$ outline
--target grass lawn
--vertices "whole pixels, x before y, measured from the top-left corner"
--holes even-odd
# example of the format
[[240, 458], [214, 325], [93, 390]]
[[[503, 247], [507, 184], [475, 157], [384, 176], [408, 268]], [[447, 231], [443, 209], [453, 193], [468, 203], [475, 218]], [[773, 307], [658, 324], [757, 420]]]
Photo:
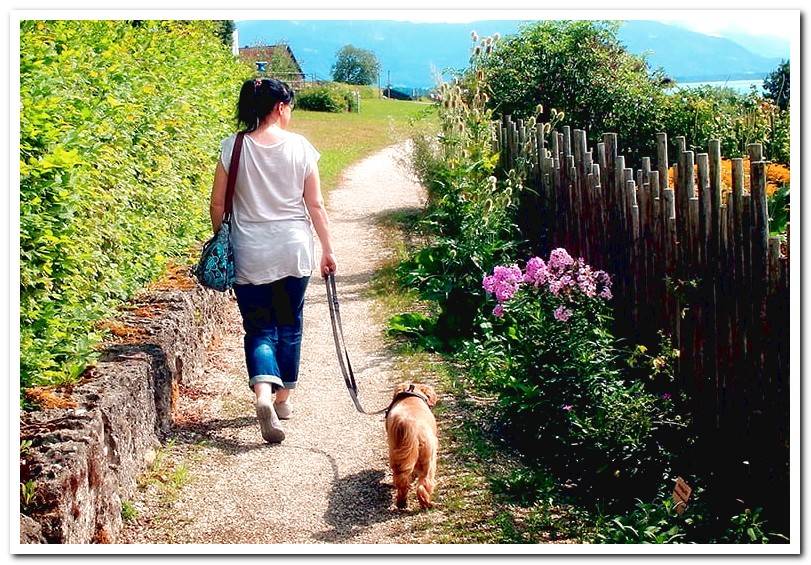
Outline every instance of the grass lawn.
[[338, 182], [341, 171], [354, 162], [378, 150], [408, 137], [413, 130], [412, 125], [416, 120], [418, 127], [429, 127], [433, 124], [437, 125], [435, 108], [432, 104], [418, 102], [376, 99], [362, 99], [360, 113], [335, 113], [306, 111], [298, 109], [293, 113], [290, 129], [307, 137], [322, 155], [319, 164], [323, 190], [326, 195]]

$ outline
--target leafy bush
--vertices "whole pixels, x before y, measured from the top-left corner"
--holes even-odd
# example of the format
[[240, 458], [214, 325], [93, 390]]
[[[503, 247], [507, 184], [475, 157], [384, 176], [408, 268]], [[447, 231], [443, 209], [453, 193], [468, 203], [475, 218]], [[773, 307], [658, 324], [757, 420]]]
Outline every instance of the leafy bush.
[[739, 544], [743, 543], [752, 544], [784, 543], [789, 540], [785, 536], [779, 533], [766, 531], [766, 522], [761, 515], [764, 509], [760, 508], [751, 509], [747, 507], [744, 511], [731, 517], [729, 521], [729, 525], [719, 542]]
[[497, 262], [506, 258], [516, 246], [515, 239], [517, 234], [514, 218], [518, 195], [522, 189], [521, 179], [515, 175], [508, 176], [504, 181], [498, 181], [494, 175], [498, 162], [498, 155], [492, 148], [493, 125], [491, 111], [485, 108], [486, 96], [476, 85], [466, 98], [459, 85], [444, 84], [438, 89], [442, 100], [439, 111], [443, 132], [436, 138], [415, 137], [413, 169], [427, 189], [429, 198], [428, 209], [423, 225], [433, 236], [431, 243], [411, 256], [397, 269], [401, 280], [406, 286], [418, 288], [424, 298], [438, 303], [440, 311], [434, 327], [437, 335], [445, 344], [454, 345], [462, 337], [472, 334], [475, 319], [485, 299], [480, 285], [481, 277]]
[[339, 113], [345, 111], [355, 111], [357, 106], [354, 90], [342, 85], [335, 83], [329, 83], [318, 86], [305, 88], [297, 93], [296, 104], [299, 108], [306, 110]]
[[500, 113], [525, 118], [534, 115], [536, 107], [540, 104], [547, 108], [537, 120], [546, 122], [551, 120], [551, 107], [566, 113], [564, 124], [586, 129], [591, 144], [596, 143], [604, 132], [616, 132], [621, 143], [620, 152], [629, 157], [655, 154], [655, 133], [662, 129], [661, 108], [664, 95], [661, 71], [650, 72], [644, 59], [628, 53], [617, 39], [618, 22], [582, 21], [543, 21], [525, 25], [515, 34], [489, 44], [484, 40], [475, 53], [493, 94], [488, 106]]
[[361, 99], [376, 99], [380, 98], [380, 89], [375, 86], [365, 85], [356, 85], [352, 87], [352, 90], [359, 91]]
[[297, 94], [296, 101], [296, 106], [301, 109], [313, 111], [332, 112], [338, 113], [345, 111], [346, 107], [344, 96], [335, 89], [327, 86], [317, 86], [303, 89]]
[[482, 385], [498, 394], [501, 411], [508, 419], [517, 444], [530, 455], [554, 464], [555, 469], [586, 493], [596, 488], [608, 488], [617, 499], [626, 490], [654, 490], [667, 468], [667, 443], [662, 432], [680, 423], [673, 415], [671, 401], [647, 393], [641, 383], [626, 383], [620, 373], [614, 341], [607, 329], [611, 317], [606, 301], [611, 298], [610, 276], [568, 256], [564, 249], [555, 249], [547, 261], [534, 256], [522, 270], [518, 265], [498, 266], [483, 281], [483, 288], [498, 300], [493, 312], [495, 319], [484, 338], [471, 340], [466, 352], [472, 374]]
[[656, 132], [665, 131], [671, 137], [684, 135], [689, 145], [705, 152], [710, 137], [722, 140], [722, 153], [727, 156], [739, 156], [745, 153], [747, 143], [762, 142], [769, 159], [787, 164], [789, 142], [788, 113], [755, 92], [741, 94], [727, 88], [704, 87], [669, 91], [662, 69], [650, 69], [645, 59], [629, 53], [617, 38], [620, 22], [582, 21], [544, 21], [525, 25], [515, 34], [496, 41], [486, 37], [474, 50], [474, 63], [465, 74], [465, 80], [471, 80], [475, 72], [482, 70], [492, 93], [488, 106], [499, 114], [527, 118], [535, 115], [535, 108], [540, 104], [547, 108], [537, 119], [544, 122], [552, 121], [552, 107], [566, 114], [562, 124], [586, 130], [590, 144], [597, 144], [605, 132], [617, 132], [620, 153], [627, 157], [629, 166], [639, 166], [641, 156], [656, 156]]
[[80, 374], [102, 335], [95, 322], [109, 315], [116, 304], [129, 297], [162, 271], [169, 258], [181, 256], [208, 234], [208, 196], [219, 140], [231, 131], [234, 102], [241, 82], [252, 70], [236, 62], [218, 37], [217, 22], [141, 21], [136, 25], [126, 21], [26, 21], [21, 22], [20, 77], [21, 116], [20, 149], [20, 274], [21, 386], [71, 381]]
[[680, 543], [686, 535], [683, 530], [682, 521], [676, 513], [673, 501], [668, 499], [661, 499], [654, 503], [645, 503], [641, 500], [637, 500], [636, 506], [630, 514], [612, 518], [597, 529], [595, 540], [599, 543], [630, 544], [650, 543], [659, 544]]
[[730, 88], [702, 86], [677, 90], [666, 98], [663, 110], [665, 131], [671, 136], [684, 135], [691, 147], [700, 152], [706, 151], [709, 139], [720, 139], [722, 155], [729, 157], [747, 156], [747, 146], [751, 143], [763, 142], [766, 158], [788, 163], [788, 140], [787, 127], [788, 113], [780, 110], [753, 90], [744, 95]]
[[766, 97], [773, 101], [782, 110], [788, 110], [790, 102], [790, 61], [785, 60], [780, 63], [777, 69], [770, 73], [763, 82], [766, 93]]
[[789, 220], [790, 208], [790, 184], [785, 184], [778, 189], [768, 200], [767, 206], [769, 214], [769, 221], [770, 235], [776, 235], [785, 234]]
[[680, 515], [675, 512], [675, 504], [668, 493], [662, 492], [650, 503], [637, 499], [635, 505], [629, 512], [619, 515], [598, 517], [592, 534], [594, 542], [601, 543], [709, 543], [752, 544], [785, 543], [789, 539], [780, 533], [768, 531], [767, 521], [762, 518], [762, 508], [746, 508], [733, 515], [712, 511], [702, 499], [703, 489], [697, 488], [684, 512]]

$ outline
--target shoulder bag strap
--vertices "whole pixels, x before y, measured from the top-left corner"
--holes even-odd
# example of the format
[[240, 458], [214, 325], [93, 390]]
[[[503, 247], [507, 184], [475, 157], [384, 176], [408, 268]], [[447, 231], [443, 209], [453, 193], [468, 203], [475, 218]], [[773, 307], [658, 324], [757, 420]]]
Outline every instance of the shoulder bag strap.
[[233, 198], [241, 153], [245, 134], [245, 132], [239, 132], [236, 137], [234, 146], [232, 150], [227, 183], [224, 216], [224, 221], [230, 220], [233, 202]]

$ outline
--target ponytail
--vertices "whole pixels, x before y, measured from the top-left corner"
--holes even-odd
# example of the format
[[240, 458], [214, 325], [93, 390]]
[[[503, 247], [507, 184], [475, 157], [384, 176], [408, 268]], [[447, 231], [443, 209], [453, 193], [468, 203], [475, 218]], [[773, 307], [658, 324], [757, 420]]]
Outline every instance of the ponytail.
[[293, 90], [284, 82], [271, 78], [258, 78], [246, 80], [242, 85], [236, 111], [237, 126], [247, 132], [254, 131], [258, 126], [273, 110], [277, 103], [291, 103], [295, 96]]

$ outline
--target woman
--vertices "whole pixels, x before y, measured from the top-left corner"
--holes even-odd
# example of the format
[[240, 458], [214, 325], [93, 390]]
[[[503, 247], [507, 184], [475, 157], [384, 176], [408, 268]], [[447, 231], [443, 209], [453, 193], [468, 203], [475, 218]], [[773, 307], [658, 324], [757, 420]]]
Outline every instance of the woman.
[[[247, 80], [242, 86], [237, 107], [237, 119], [246, 132], [241, 153], [232, 206], [231, 237], [234, 253], [236, 277], [234, 288], [245, 331], [244, 346], [250, 386], [256, 397], [256, 411], [263, 437], [267, 442], [280, 443], [285, 435], [279, 420], [289, 418], [292, 411], [289, 399], [290, 392], [297, 386], [302, 334], [304, 294], [314, 266], [314, 247], [312, 227], [316, 230], [322, 249], [320, 271], [323, 277], [336, 270], [328, 219], [323, 203], [317, 162], [320, 155], [303, 136], [288, 131], [295, 95], [289, 85], [274, 79]], [[216, 234], [223, 220], [228, 169], [236, 134], [221, 141], [221, 157], [216, 168], [210, 207], [212, 226]]]

